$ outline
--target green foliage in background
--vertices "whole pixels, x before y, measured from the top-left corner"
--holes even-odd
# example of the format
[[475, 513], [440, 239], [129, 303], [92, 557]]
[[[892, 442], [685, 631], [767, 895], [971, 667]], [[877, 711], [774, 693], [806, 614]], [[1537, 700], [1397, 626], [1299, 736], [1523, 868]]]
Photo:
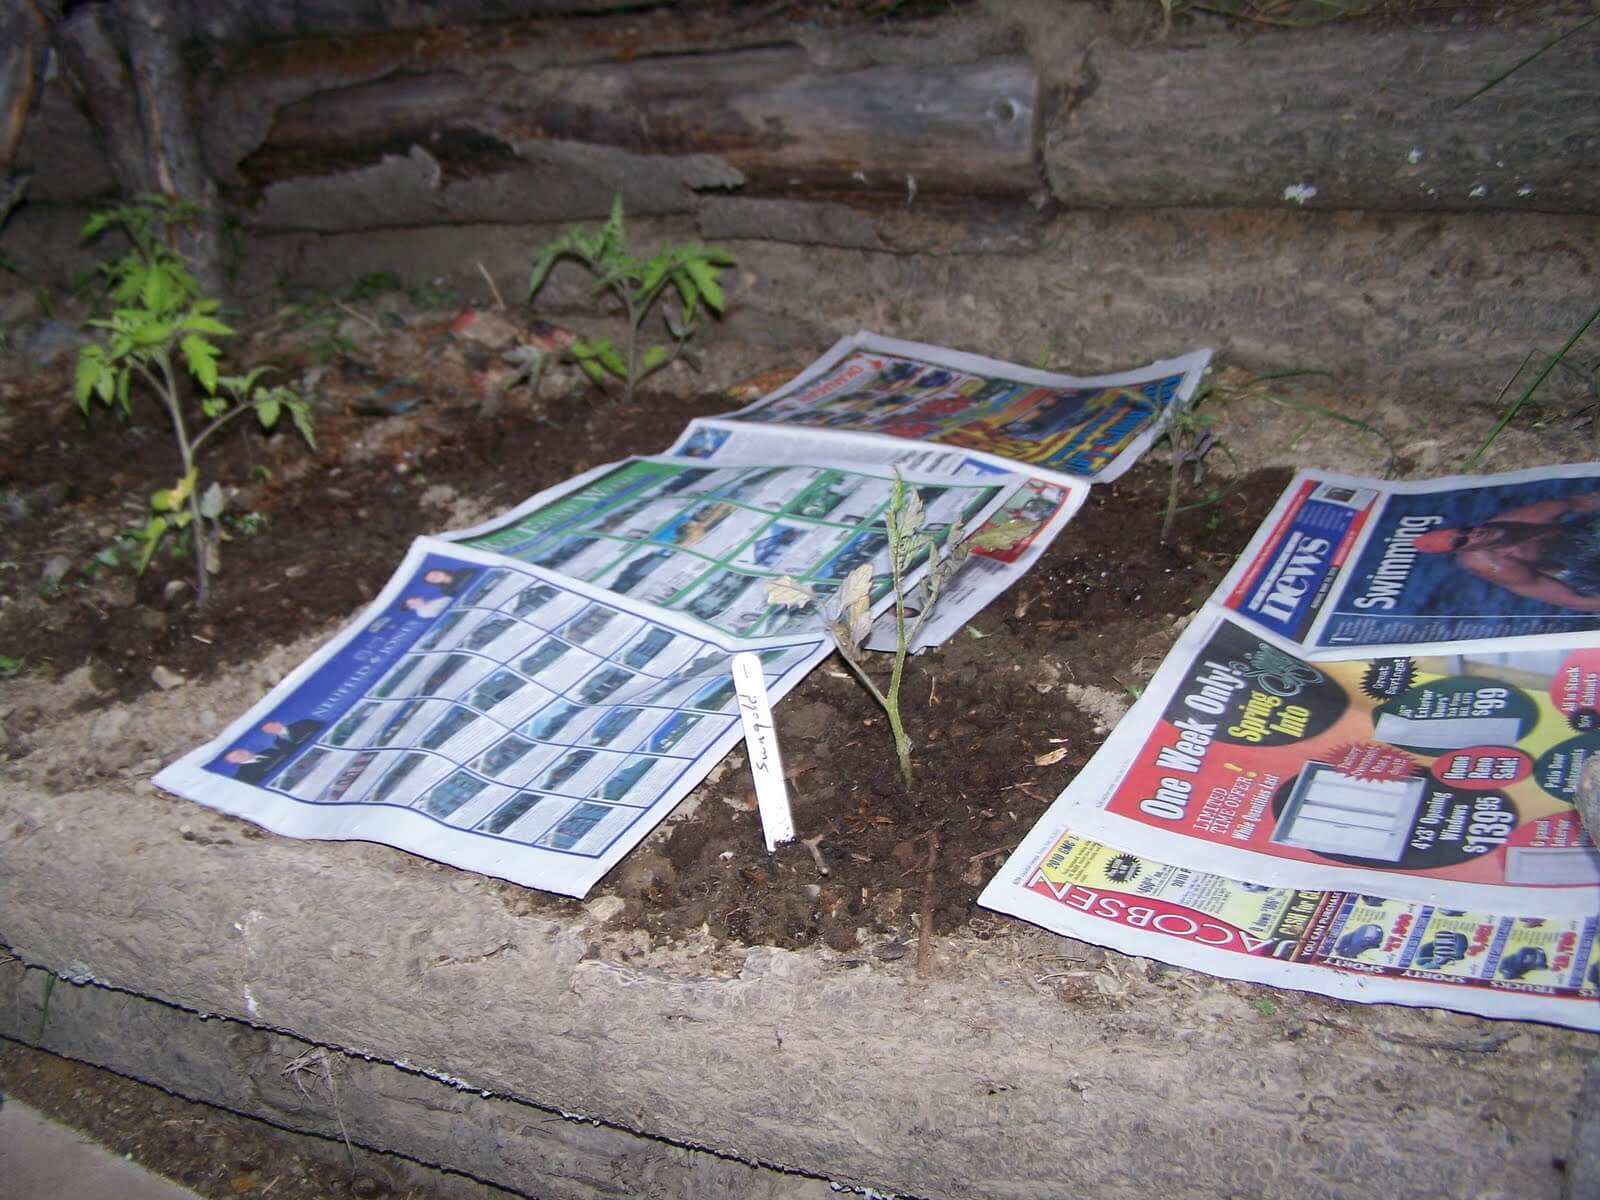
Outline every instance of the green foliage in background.
[[[156, 397], [170, 420], [182, 468], [175, 485], [151, 493], [149, 518], [139, 535], [142, 545], [137, 569], [142, 573], [168, 531], [187, 531], [192, 540], [197, 568], [197, 600], [203, 607], [209, 595], [208, 576], [219, 568], [218, 550], [225, 499], [219, 483], [202, 486], [196, 460], [203, 446], [237, 418], [252, 413], [262, 429], [272, 429], [285, 415], [310, 446], [315, 446], [309, 402], [286, 386], [266, 386], [259, 381], [268, 368], [259, 366], [241, 375], [222, 375], [219, 340], [235, 332], [217, 317], [220, 301], [202, 296], [195, 278], [166, 238], [170, 228], [195, 219], [196, 206], [159, 197], [146, 198], [94, 214], [81, 231], [84, 238], [95, 238], [114, 226], [123, 229], [132, 244], [129, 252], [102, 265], [110, 311], [88, 323], [104, 335], [81, 349], [74, 381], [74, 398], [87, 417], [97, 400], [129, 417], [135, 381]], [[185, 395], [190, 385], [198, 385], [198, 421]]]
[[[593, 290], [610, 294], [624, 305], [626, 328], [621, 348], [605, 337], [580, 338], [565, 350], [598, 385], [613, 377], [623, 382], [625, 398], [631, 402], [638, 382], [683, 355], [703, 309], [720, 316], [726, 304], [720, 278], [723, 270], [736, 264], [732, 254], [720, 248], [694, 244], [664, 246], [648, 260], [627, 254], [621, 195], [615, 198], [608, 221], [594, 233], [571, 227], [545, 246], [535, 258], [528, 287], [529, 301], [538, 293], [555, 264], [566, 257], [580, 261], [596, 278]], [[644, 345], [640, 335], [644, 322], [669, 289], [676, 294], [678, 305], [663, 304], [663, 322], [672, 342]]]

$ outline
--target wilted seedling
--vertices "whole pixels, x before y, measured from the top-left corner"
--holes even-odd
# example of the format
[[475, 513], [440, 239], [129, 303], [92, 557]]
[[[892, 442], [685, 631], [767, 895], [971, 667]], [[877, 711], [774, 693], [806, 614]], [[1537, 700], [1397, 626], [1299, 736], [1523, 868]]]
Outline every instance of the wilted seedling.
[[[871, 563], [860, 564], [845, 578], [825, 616], [828, 629], [842, 657], [887, 715], [906, 788], [912, 787], [911, 743], [900, 714], [900, 695], [909, 648], [933, 612], [945, 584], [964, 563], [970, 551], [960, 520], [952, 522], [943, 545], [924, 529], [925, 514], [920, 495], [896, 473], [893, 495], [885, 515], [894, 599], [896, 646], [888, 689], [881, 689], [865, 669], [864, 643], [872, 627], [871, 609], [873, 572]], [[789, 608], [803, 608], [816, 602], [817, 596], [809, 586], [785, 576], [768, 585], [768, 602]], [[927, 556], [928, 570], [910, 596], [905, 579]]]

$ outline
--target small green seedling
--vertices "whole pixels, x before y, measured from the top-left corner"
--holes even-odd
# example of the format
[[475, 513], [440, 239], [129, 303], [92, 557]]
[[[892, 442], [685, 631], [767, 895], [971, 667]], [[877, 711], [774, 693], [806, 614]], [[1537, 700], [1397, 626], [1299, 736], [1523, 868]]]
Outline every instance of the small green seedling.
[[[906, 661], [917, 636], [935, 608], [943, 587], [965, 561], [972, 548], [964, 538], [960, 520], [952, 523], [942, 549], [935, 537], [924, 529], [925, 514], [921, 498], [915, 487], [908, 487], [896, 471], [894, 490], [885, 514], [894, 600], [896, 647], [887, 691], [880, 688], [866, 670], [863, 646], [871, 628], [872, 563], [864, 563], [854, 569], [840, 587], [826, 616], [828, 630], [846, 663], [887, 715], [903, 779], [908, 790], [913, 785], [912, 744], [901, 717], [900, 698]], [[785, 576], [768, 586], [769, 602], [790, 608], [805, 608], [817, 599], [810, 587]], [[928, 568], [913, 597], [905, 584], [908, 575], [927, 558]]]
[[1167, 442], [1170, 453], [1170, 469], [1167, 496], [1160, 538], [1163, 545], [1169, 541], [1179, 508], [1178, 501], [1183, 467], [1188, 463], [1194, 463], [1197, 480], [1203, 467], [1203, 458], [1213, 436], [1212, 431], [1217, 419], [1211, 411], [1201, 412], [1199, 406], [1209, 393], [1202, 388], [1187, 400], [1174, 403], [1160, 436]]
[[[696, 329], [696, 322], [702, 308], [720, 316], [726, 303], [719, 277], [723, 269], [736, 265], [732, 254], [720, 248], [694, 244], [664, 246], [650, 259], [636, 259], [626, 252], [622, 201], [620, 195], [614, 200], [609, 220], [593, 234], [573, 226], [545, 246], [535, 258], [527, 293], [531, 302], [558, 261], [567, 257], [579, 260], [597, 277], [594, 290], [612, 294], [624, 306], [626, 325], [623, 345], [620, 349], [605, 337], [579, 338], [565, 351], [601, 387], [612, 377], [623, 380], [625, 400], [632, 401], [637, 383], [682, 356]], [[663, 309], [663, 321], [673, 343], [642, 346], [640, 334], [643, 323], [669, 286], [676, 291], [680, 306], [676, 313], [670, 306]]]
[[[113, 225], [122, 227], [132, 242], [132, 250], [101, 268], [109, 284], [110, 314], [88, 323], [107, 332], [104, 340], [89, 343], [79, 353], [73, 395], [87, 417], [95, 399], [131, 415], [131, 385], [136, 379], [156, 395], [169, 417], [180, 454], [181, 474], [175, 484], [150, 495], [150, 517], [139, 534], [142, 547], [137, 569], [142, 574], [168, 530], [189, 530], [195, 554], [198, 604], [203, 607], [209, 595], [208, 575], [218, 570], [224, 495], [218, 483], [202, 486], [195, 458], [204, 445], [239, 416], [253, 413], [262, 429], [272, 429], [284, 413], [310, 445], [315, 446], [308, 402], [290, 388], [259, 383], [267, 368], [259, 366], [243, 375], [223, 376], [218, 368], [222, 352], [215, 339], [232, 336], [234, 330], [215, 317], [221, 302], [201, 296], [198, 283], [165, 238], [170, 227], [195, 218], [195, 206], [154, 197], [92, 215], [81, 236], [92, 239]], [[186, 407], [183, 392], [184, 374], [200, 385], [198, 432]]]

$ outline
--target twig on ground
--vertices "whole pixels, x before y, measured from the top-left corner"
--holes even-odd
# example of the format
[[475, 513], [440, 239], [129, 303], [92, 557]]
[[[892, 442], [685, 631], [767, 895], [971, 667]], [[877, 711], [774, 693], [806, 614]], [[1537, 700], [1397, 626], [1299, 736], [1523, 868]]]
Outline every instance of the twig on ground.
[[506, 305], [494, 279], [482, 262], [478, 261], [475, 265], [487, 282], [497, 310], [504, 310]]
[[380, 338], [386, 332], [378, 321], [364, 313], [342, 300], [335, 299], [334, 304], [349, 315], [358, 319], [367, 324]]
[[826, 835], [819, 833], [813, 837], [801, 839], [801, 844], [807, 848], [813, 858], [819, 875], [824, 877], [829, 875], [829, 870], [821, 854], [819, 846]]

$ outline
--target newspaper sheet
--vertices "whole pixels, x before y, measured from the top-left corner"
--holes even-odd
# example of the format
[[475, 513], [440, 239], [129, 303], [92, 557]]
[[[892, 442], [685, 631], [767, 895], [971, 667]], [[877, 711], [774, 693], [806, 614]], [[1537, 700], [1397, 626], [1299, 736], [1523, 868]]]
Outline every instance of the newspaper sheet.
[[1118, 374], [1079, 378], [861, 331], [843, 339], [783, 388], [725, 417], [695, 420], [672, 452], [708, 454], [743, 426], [776, 425], [788, 436], [805, 433], [837, 443], [842, 434], [861, 444], [865, 439], [915, 443], [926, 459], [922, 469], [939, 470], [937, 460], [969, 457], [1007, 471], [1020, 469], [1057, 483], [1114, 481], [1152, 443], [1172, 405], [1192, 398], [1212, 355], [1207, 349]]
[[[943, 588], [937, 609], [922, 628], [912, 648], [917, 651], [942, 644], [1029, 570], [1081, 507], [1088, 495], [1088, 485], [1028, 476], [978, 528], [967, 531], [978, 544], [966, 562]], [[887, 466], [925, 478], [993, 480], [1002, 470], [990, 460], [890, 439], [865, 439], [830, 433], [817, 434], [769, 425], [708, 429], [691, 425], [670, 452], [719, 464], [820, 461]], [[898, 641], [892, 613], [885, 612], [865, 642], [873, 650], [892, 650]]]
[[[381, 596], [351, 625], [222, 734], [158, 775], [159, 785], [292, 836], [372, 839], [531, 886], [580, 896], [652, 828], [740, 737], [729, 657], [742, 649], [759, 653], [774, 702], [830, 651], [822, 618], [829, 594], [860, 564], [872, 563], [874, 614], [893, 603], [885, 514], [898, 476], [917, 490], [935, 543], [960, 526], [985, 532], [985, 544], [948, 586], [923, 644], [942, 640], [1028, 568], [1084, 501], [1089, 480], [1114, 478], [1153, 440], [1170, 405], [1193, 396], [1209, 351], [1113, 376], [1081, 380], [861, 333], [840, 343], [789, 387], [726, 419], [692, 424], [670, 454], [598, 467], [476, 528], [418, 541]], [[784, 575], [806, 582], [819, 601], [802, 611], [769, 603], [766, 585]]]
[[[893, 592], [886, 517], [896, 477], [881, 465], [840, 459], [826, 466], [788, 460], [723, 465], [661, 455], [600, 468], [532, 498], [508, 514], [449, 538], [558, 571], [707, 623], [718, 632], [742, 639], [805, 631], [822, 637], [825, 600], [861, 563], [873, 563], [872, 599], [882, 608]], [[901, 477], [920, 494], [926, 516], [924, 530], [941, 546], [958, 522], [970, 531], [1010, 504], [1028, 482], [1021, 476], [989, 472], [963, 477], [905, 473]], [[820, 600], [801, 611], [769, 603], [766, 584], [784, 575], [805, 583]]]
[[1311, 650], [1406, 653], [1428, 643], [1438, 648], [1494, 639], [1542, 637], [1542, 645], [1571, 645], [1571, 635], [1600, 630], [1600, 465], [1590, 463], [1495, 475], [1397, 483], [1308, 471], [1299, 473], [1219, 591], [1218, 601], [1247, 619]]
[[[1600, 501], [1600, 467], [1593, 464], [1500, 476], [1400, 484], [1301, 472], [1234, 569], [1190, 625], [1130, 713], [986, 889], [979, 902], [1069, 932], [1222, 974], [1377, 1000], [1433, 1004], [1593, 1027], [1597, 974], [1591, 945], [1600, 908], [1600, 854], [1579, 821], [1573, 802], [1584, 765], [1600, 748], [1600, 640], [1586, 572], [1600, 570], [1600, 543], [1586, 540]], [[1217, 913], [1195, 896], [1295, 895], [1299, 912], [1316, 907], [1315, 942], [1296, 942], [1291, 973], [1243, 964], [1260, 949], [1182, 933], [1183, 915], [1157, 926], [1075, 906], [1092, 875], [1057, 870], [1102, 855], [1187, 912]], [[1530, 1011], [1481, 998], [1487, 991], [1561, 999]], [[1260, 933], [1263, 914], [1223, 923]]]
[[1455, 907], [1531, 916], [1595, 912], [1600, 895], [1600, 857], [1583, 831], [1572, 802], [1583, 763], [1600, 748], [1600, 734], [1571, 708], [1571, 693], [1600, 686], [1600, 650], [1537, 651], [1316, 661], [1293, 656], [1261, 634], [1210, 607], [1194, 620], [1136, 705], [1047, 815], [1078, 832], [1170, 863], [1275, 886], [1369, 892]]
[[[768, 604], [764, 583], [779, 573], [802, 578], [823, 594], [862, 562], [873, 562], [875, 608], [892, 603], [883, 516], [894, 483], [892, 474], [807, 466], [706, 467], [678, 459], [637, 459], [596, 469], [455, 540], [420, 538], [384, 590], [360, 617], [222, 734], [155, 777], [162, 787], [290, 836], [374, 840], [533, 887], [581, 896], [671, 811], [742, 736], [730, 661], [739, 650], [756, 652], [775, 702], [831, 651], [818, 614]], [[961, 520], [978, 524], [1016, 491], [1018, 476], [908, 482], [920, 490], [936, 537]]]
[[1375, 894], [1266, 887], [1133, 855], [1069, 832], [1050, 832], [1041, 823], [979, 901], [1069, 936], [1207, 973], [1352, 1000], [1450, 1008], [1490, 1017], [1535, 1020], [1600, 1031], [1600, 921], [1593, 913], [1550, 917], [1518, 917], [1394, 900]]
[[533, 887], [580, 897], [675, 806], [742, 736], [729, 663], [736, 650], [757, 649], [772, 696], [785, 695], [832, 647], [814, 638], [770, 638], [756, 645], [665, 621], [663, 611], [538, 568], [430, 538], [418, 539], [382, 593], [356, 620], [215, 739], [157, 775], [157, 785], [289, 836], [376, 841]]

